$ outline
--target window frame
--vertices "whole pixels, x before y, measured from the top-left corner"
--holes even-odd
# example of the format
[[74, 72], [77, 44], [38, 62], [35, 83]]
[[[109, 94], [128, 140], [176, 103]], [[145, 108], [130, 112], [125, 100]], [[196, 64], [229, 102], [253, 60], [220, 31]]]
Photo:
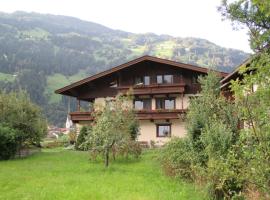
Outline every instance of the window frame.
[[[146, 110], [152, 110], [152, 99], [150, 98], [136, 98], [135, 100], [134, 98], [133, 105], [134, 109], [137, 111]], [[136, 109], [135, 104], [136, 101], [141, 101], [143, 104], [143, 108], [141, 109]], [[145, 101], [145, 100], [149, 100], [150, 103], [149, 108], [145, 108], [145, 104], [146, 106]]]
[[[145, 86], [147, 86], [151, 84], [151, 76], [149, 75], [145, 75], [143, 76], [135, 76], [134, 81], [134, 85], [136, 86], [137, 85], [141, 85], [141, 84]], [[149, 82], [148, 83], [150, 84], [146, 84], [146, 77], [149, 78]], [[139, 80], [139, 82], [136, 81]]]
[[[159, 74], [157, 75], [156, 76], [156, 83], [159, 84], [173, 84], [174, 82], [174, 75], [172, 74], [161, 74], [163, 75]], [[171, 82], [169, 83], [165, 82], [165, 76], [171, 76]], [[158, 82], [158, 77], [161, 77], [161, 83]]]
[[[163, 75], [163, 84], [173, 84], [173, 75], [171, 74], [167, 74]], [[171, 82], [167, 83], [169, 82], [165, 82], [165, 76], [171, 76]]]
[[[156, 125], [156, 137], [164, 138], [168, 137], [172, 137], [171, 136], [172, 129], [171, 131], [172, 128], [171, 125], [173, 124], [169, 123], [159, 123], [157, 124]], [[163, 136], [159, 135], [159, 126], [168, 126], [169, 128], [169, 133], [167, 135]]]
[[[155, 98], [155, 106], [156, 110], [172, 110], [176, 109], [176, 98], [174, 97], [166, 98], [168, 97], [157, 97], [159, 98]], [[174, 101], [174, 105], [173, 108], [166, 108], [165, 105], [166, 105], [165, 102], [167, 100], [171, 100], [169, 101], [173, 100]], [[164, 108], [156, 108], [158, 107], [157, 104], [157, 100], [162, 100], [162, 107]]]
[[[151, 76], [147, 75], [143, 76], [143, 83], [146, 87], [147, 86], [151, 84]], [[149, 84], [146, 84], [146, 80], [145, 82], [146, 78], [147, 76], [149, 79]]]

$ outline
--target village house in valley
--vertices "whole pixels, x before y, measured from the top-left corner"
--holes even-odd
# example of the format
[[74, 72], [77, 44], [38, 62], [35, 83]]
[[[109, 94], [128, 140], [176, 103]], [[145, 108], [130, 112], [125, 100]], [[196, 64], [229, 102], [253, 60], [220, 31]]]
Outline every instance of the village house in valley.
[[[78, 129], [83, 125], [90, 124], [93, 119], [91, 115], [91, 111], [80, 111], [80, 101], [85, 101], [99, 104], [103, 104], [120, 93], [126, 93], [131, 87], [134, 97], [133, 103], [138, 121], [139, 119], [140, 131], [138, 140], [142, 142], [147, 142], [154, 141], [161, 145], [174, 136], [179, 137], [183, 137], [186, 133], [184, 118], [189, 105], [189, 100], [197, 96], [200, 89], [200, 85], [197, 81], [198, 76], [207, 74], [208, 69], [196, 66], [150, 56], [144, 56], [79, 81], [57, 90], [56, 93], [77, 98], [78, 108], [76, 112], [70, 112], [71, 119]], [[225, 77], [228, 73], [217, 72], [221, 78]]]

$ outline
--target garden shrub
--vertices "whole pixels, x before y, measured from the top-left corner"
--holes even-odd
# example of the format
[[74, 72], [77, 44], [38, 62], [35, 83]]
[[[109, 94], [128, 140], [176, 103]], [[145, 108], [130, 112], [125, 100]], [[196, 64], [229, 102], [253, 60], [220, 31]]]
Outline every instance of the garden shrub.
[[176, 176], [187, 179], [191, 180], [192, 178], [192, 170], [191, 166], [192, 160], [192, 148], [190, 142], [188, 138], [174, 138], [168, 143], [167, 143], [161, 151], [160, 158], [162, 166], [162, 167], [167, 175], [172, 176]]
[[126, 141], [125, 141], [120, 144], [119, 145], [114, 147], [114, 153], [115, 155], [119, 154], [126, 157], [127, 159], [129, 155], [135, 156], [133, 157], [138, 158], [139, 158], [142, 152], [142, 148], [139, 142], [131, 139]]
[[91, 127], [83, 126], [80, 131], [79, 136], [78, 134], [77, 140], [75, 145], [75, 149], [78, 150], [84, 150], [83, 146], [82, 145], [86, 140], [87, 135], [91, 132]]
[[15, 156], [17, 149], [16, 132], [15, 130], [7, 126], [5, 126], [2, 124], [0, 124], [0, 160], [6, 160], [11, 158]]

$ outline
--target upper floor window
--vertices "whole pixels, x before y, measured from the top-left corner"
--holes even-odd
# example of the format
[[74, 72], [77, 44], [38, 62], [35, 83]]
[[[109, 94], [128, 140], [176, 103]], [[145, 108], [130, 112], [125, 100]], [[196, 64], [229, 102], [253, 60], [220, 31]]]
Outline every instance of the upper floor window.
[[150, 85], [150, 76], [137, 76], [139, 77], [135, 77], [135, 85]]
[[156, 109], [175, 109], [175, 98], [156, 98]]
[[135, 77], [135, 82], [134, 80], [135, 85], [142, 85], [143, 83], [143, 78], [138, 76], [139, 77]]
[[163, 76], [161, 75], [157, 75], [157, 84], [163, 84]]
[[150, 85], [150, 76], [144, 76], [144, 85]]
[[151, 99], [135, 99], [134, 102], [134, 108], [137, 110], [151, 110], [151, 104], [152, 106], [151, 101]]
[[173, 75], [164, 75], [164, 82], [165, 84], [169, 84], [173, 83]]
[[169, 84], [173, 83], [173, 75], [157, 75], [157, 81], [156, 79], [157, 83], [158, 84]]

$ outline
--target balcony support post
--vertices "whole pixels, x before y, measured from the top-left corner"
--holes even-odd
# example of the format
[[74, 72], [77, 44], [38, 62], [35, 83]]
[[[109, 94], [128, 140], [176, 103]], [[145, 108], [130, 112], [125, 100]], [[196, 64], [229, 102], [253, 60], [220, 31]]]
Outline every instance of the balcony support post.
[[184, 108], [184, 93], [181, 93], [181, 107], [183, 111]]
[[80, 101], [81, 100], [77, 99], [77, 111], [80, 112]]

